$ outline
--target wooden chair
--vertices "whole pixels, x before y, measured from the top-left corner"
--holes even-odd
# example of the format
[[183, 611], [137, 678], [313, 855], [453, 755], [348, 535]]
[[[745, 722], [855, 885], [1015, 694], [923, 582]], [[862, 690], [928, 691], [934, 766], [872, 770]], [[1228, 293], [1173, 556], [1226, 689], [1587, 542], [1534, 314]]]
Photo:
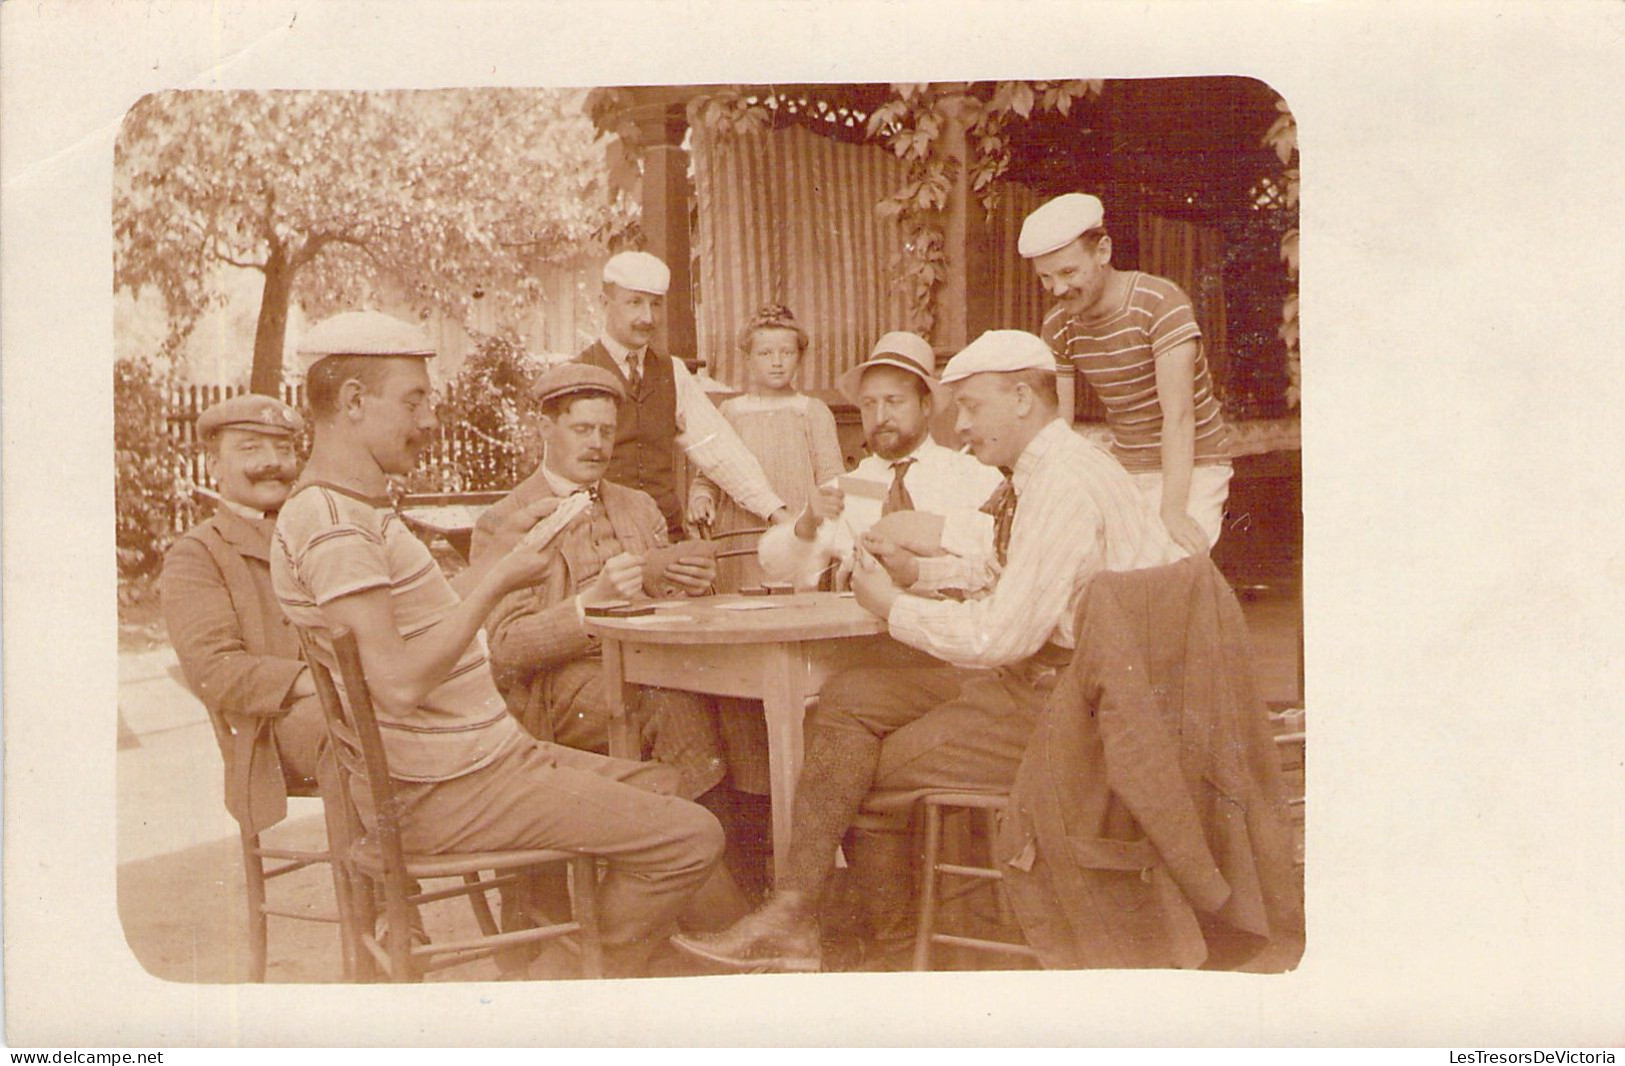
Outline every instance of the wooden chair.
[[719, 542], [724, 545], [714, 554], [719, 568], [716, 589], [717, 593], [734, 593], [740, 591], [740, 577], [747, 569], [740, 565], [730, 565], [726, 561], [732, 559], [755, 559], [757, 552], [757, 542], [767, 527], [742, 529], [723, 533], [713, 533], [708, 525], [702, 525], [698, 527], [701, 538]]
[[[250, 981], [264, 983], [267, 969], [269, 940], [268, 917], [275, 917], [339, 925], [344, 972], [348, 977], [352, 962], [349, 953], [350, 939], [345, 931], [346, 911], [340, 904], [331, 911], [295, 910], [269, 903], [268, 884], [273, 880], [314, 865], [332, 864], [331, 829], [329, 825], [329, 847], [320, 850], [298, 849], [263, 844], [260, 835], [240, 825], [241, 858], [245, 880], [250, 952]], [[233, 734], [231, 727], [221, 716], [208, 708], [209, 720], [223, 757], [229, 760]], [[290, 784], [287, 792], [291, 798], [320, 796], [319, 790], [312, 784]], [[336, 900], [340, 893], [343, 874], [337, 865], [332, 865]]]
[[[346, 696], [340, 697], [331, 672], [317, 660], [309, 632], [299, 633], [328, 725], [331, 745], [339, 767], [341, 819], [348, 831], [343, 847], [334, 849], [348, 882], [342, 903], [352, 912], [348, 925], [355, 942], [356, 979], [369, 979], [378, 970], [396, 982], [419, 981], [426, 973], [486, 957], [521, 944], [558, 939], [580, 955], [583, 977], [603, 975], [597, 916], [597, 871], [594, 857], [562, 850], [540, 849], [423, 855], [404, 852], [401, 841], [400, 811], [354, 635], [342, 629], [333, 635], [334, 655]], [[422, 933], [417, 911], [423, 904], [460, 897], [469, 899], [481, 936], [432, 944]], [[572, 882], [573, 920], [559, 922], [536, 912], [531, 899], [532, 875], [551, 864], [565, 864]], [[536, 926], [501, 932], [487, 901], [487, 892], [506, 887]], [[376, 813], [374, 830], [366, 834], [352, 799], [356, 788], [369, 792]], [[460, 879], [454, 886], [425, 891], [421, 881]], [[382, 924], [376, 900], [383, 900]]]
[[[1000, 925], [1014, 927], [1013, 915], [1002, 885], [1003, 875], [990, 858], [984, 867], [945, 861], [942, 856], [944, 814], [965, 810], [984, 817], [989, 848], [996, 833], [997, 818], [1008, 808], [1008, 796], [996, 793], [944, 792], [925, 795], [919, 800], [924, 840], [920, 868], [915, 947], [912, 968], [918, 972], [932, 969], [933, 946], [940, 944], [1036, 959], [1036, 953], [1024, 943], [941, 932], [937, 929], [941, 905], [987, 887], [995, 894]], [[1300, 708], [1270, 714], [1293, 818], [1295, 862], [1301, 877], [1304, 861], [1305, 712]], [[958, 879], [958, 884], [944, 890], [943, 880]]]

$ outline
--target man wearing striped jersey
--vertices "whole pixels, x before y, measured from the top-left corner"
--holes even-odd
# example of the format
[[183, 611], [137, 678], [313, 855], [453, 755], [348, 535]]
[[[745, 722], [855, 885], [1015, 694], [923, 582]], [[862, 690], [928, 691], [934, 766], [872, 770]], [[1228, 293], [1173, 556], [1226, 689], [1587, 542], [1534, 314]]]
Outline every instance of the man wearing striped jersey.
[[[400, 804], [402, 842], [409, 851], [427, 853], [537, 848], [571, 850], [608, 859], [600, 900], [606, 973], [629, 976], [645, 972], [650, 952], [673, 930], [676, 916], [711, 875], [723, 849], [723, 830], [709, 811], [673, 795], [678, 774], [666, 766], [612, 759], [534, 740], [512, 718], [493, 681], [481, 626], [502, 595], [540, 580], [553, 566], [552, 545], [525, 545], [519, 537], [543, 516], [539, 508], [519, 508], [503, 526], [486, 530], [494, 544], [452, 583], [390, 505], [387, 478], [410, 473], [437, 425], [425, 363], [435, 353], [422, 330], [375, 312], [351, 312], [320, 323], [301, 345], [301, 353], [315, 358], [306, 380], [315, 441], [301, 480], [279, 513], [270, 563], [273, 589], [286, 615], [313, 636], [312, 656], [333, 668], [332, 634], [343, 627], [355, 633]], [[373, 817], [368, 796], [354, 797], [369, 828]]]
[[1227, 428], [1213, 387], [1191, 301], [1172, 281], [1137, 271], [1120, 271], [1111, 266], [1111, 239], [1105, 230], [1103, 205], [1096, 197], [1073, 192], [1045, 203], [1024, 220], [1018, 246], [1021, 256], [1031, 260], [1044, 287], [1057, 301], [1043, 322], [1043, 338], [1088, 382], [1105, 405], [1113, 450], [1181, 548], [1205, 553], [1218, 539], [1232, 471]]

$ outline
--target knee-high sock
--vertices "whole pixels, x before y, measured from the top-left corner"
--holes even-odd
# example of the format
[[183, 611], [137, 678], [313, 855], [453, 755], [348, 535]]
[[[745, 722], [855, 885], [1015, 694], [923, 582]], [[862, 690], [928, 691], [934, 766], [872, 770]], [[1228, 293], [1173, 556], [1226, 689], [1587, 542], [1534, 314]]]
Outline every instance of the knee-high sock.
[[809, 732], [808, 746], [794, 804], [786, 883], [781, 887], [804, 893], [810, 899], [818, 899], [833, 868], [835, 852], [872, 784], [880, 749], [880, 738], [851, 730], [815, 728]]

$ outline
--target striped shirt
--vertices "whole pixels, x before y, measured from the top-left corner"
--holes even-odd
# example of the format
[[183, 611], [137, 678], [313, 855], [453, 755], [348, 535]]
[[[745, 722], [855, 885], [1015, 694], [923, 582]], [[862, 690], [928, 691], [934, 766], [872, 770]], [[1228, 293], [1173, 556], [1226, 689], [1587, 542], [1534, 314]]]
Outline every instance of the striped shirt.
[[[328, 484], [305, 484], [289, 497], [279, 514], [270, 561], [273, 588], [288, 619], [313, 633], [316, 656], [337, 675], [324, 607], [337, 599], [375, 589], [389, 589], [396, 627], [408, 643], [444, 619], [461, 602], [430, 553], [385, 500], [364, 497]], [[410, 714], [396, 718], [375, 707], [392, 777], [405, 781], [430, 782], [453, 779], [485, 766], [525, 737], [492, 681], [484, 634], [478, 633], [448, 675]]]
[[[1053, 350], [1087, 380], [1106, 408], [1107, 422], [1113, 434], [1113, 453], [1132, 474], [1159, 470], [1163, 412], [1157, 395], [1155, 359], [1188, 341], [1199, 341], [1201, 334], [1189, 299], [1172, 281], [1139, 272], [1131, 272], [1126, 299], [1099, 318], [1087, 320], [1069, 316], [1059, 305], [1046, 316], [1042, 334]], [[1205, 353], [1199, 343], [1194, 375], [1195, 464], [1229, 461], [1229, 437], [1214, 390]]]
[[892, 637], [960, 667], [991, 667], [1020, 663], [1051, 641], [1068, 649], [1076, 646], [1075, 613], [1089, 580], [1101, 570], [1129, 571], [1173, 562], [1184, 556], [1117, 461], [1055, 419], [1036, 435], [1013, 466], [1011, 479], [1017, 498], [1007, 560], [987, 597], [959, 602], [901, 595], [894, 602], [887, 619]]

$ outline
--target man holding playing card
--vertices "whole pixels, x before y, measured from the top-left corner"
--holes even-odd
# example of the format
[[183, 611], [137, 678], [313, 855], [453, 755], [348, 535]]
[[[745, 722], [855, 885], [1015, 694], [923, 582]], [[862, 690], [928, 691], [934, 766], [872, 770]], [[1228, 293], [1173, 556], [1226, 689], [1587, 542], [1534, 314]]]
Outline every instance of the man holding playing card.
[[[928, 539], [965, 558], [960, 563], [974, 567], [990, 540], [991, 518], [978, 510], [1001, 483], [999, 472], [970, 456], [939, 445], [930, 435], [930, 420], [952, 401], [931, 373], [936, 358], [928, 342], [916, 334], [898, 331], [882, 335], [868, 359], [842, 377], [841, 389], [859, 410], [870, 454], [846, 477], [821, 487], [795, 522], [771, 527], [758, 542], [758, 557], [765, 575], [806, 589], [815, 587], [826, 568], [834, 567], [836, 586], [843, 587], [852, 570], [857, 542], [890, 566], [910, 567], [914, 553], [897, 551]], [[905, 586], [924, 592], [953, 586], [960, 580], [935, 560], [922, 559]], [[849, 500], [839, 484], [855, 489]], [[871, 501], [858, 494], [872, 487]]]

